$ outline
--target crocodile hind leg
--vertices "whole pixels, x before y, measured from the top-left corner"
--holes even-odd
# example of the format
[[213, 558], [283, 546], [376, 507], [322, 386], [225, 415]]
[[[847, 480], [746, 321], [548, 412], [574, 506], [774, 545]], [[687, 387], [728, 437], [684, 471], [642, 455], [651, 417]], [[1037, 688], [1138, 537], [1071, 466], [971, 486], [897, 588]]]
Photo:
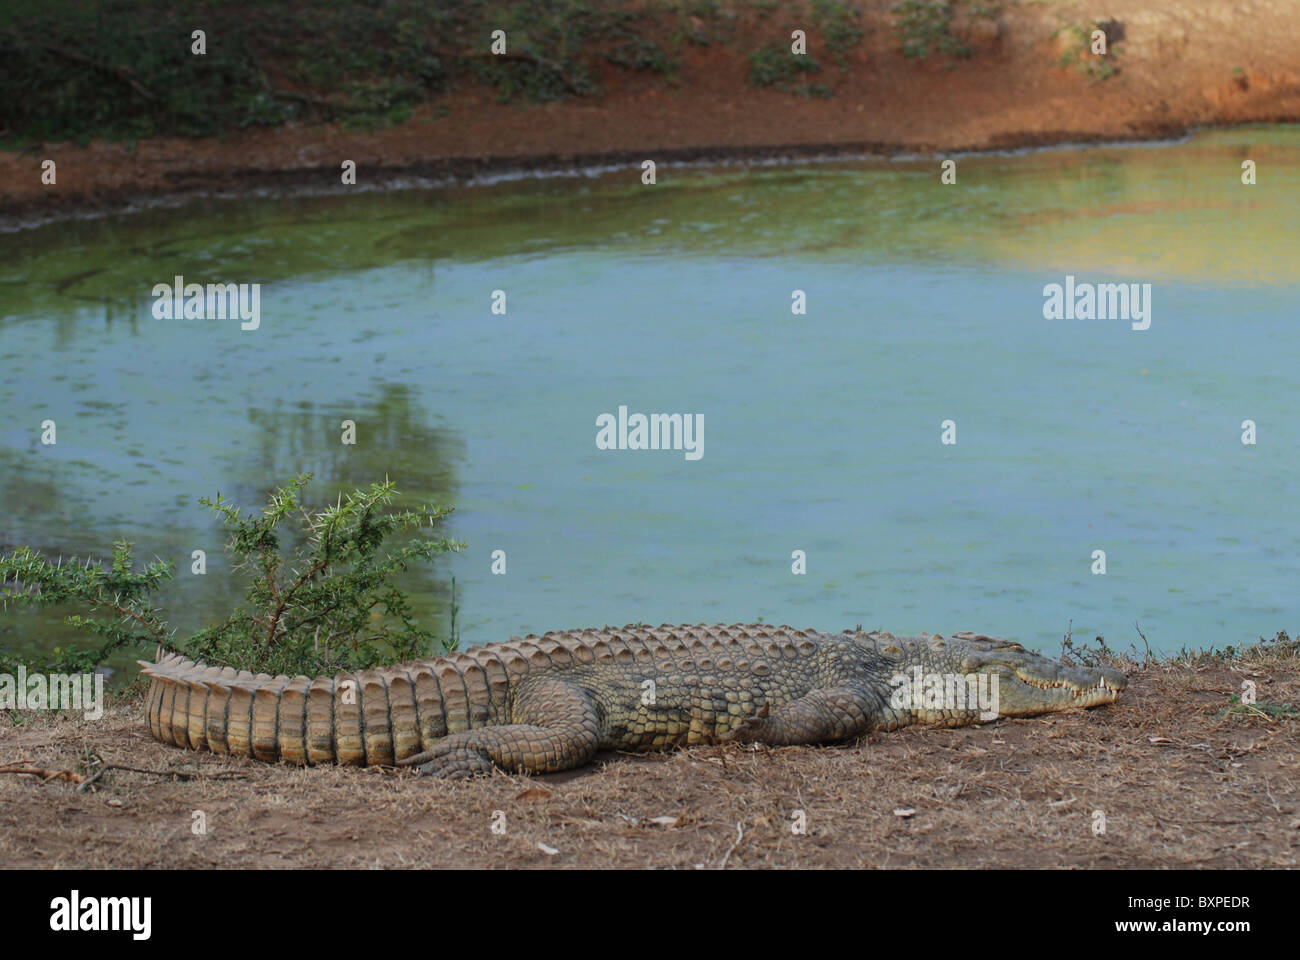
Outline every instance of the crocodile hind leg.
[[515, 693], [510, 712], [512, 723], [450, 734], [437, 741], [430, 749], [401, 761], [399, 765], [419, 765], [419, 774], [444, 778], [462, 778], [491, 772], [494, 766], [510, 772], [549, 773], [580, 766], [594, 757], [599, 741], [599, 718], [591, 696], [570, 683], [546, 677], [530, 677], [522, 681]]
[[740, 742], [760, 742], [775, 745], [811, 744], [844, 740], [866, 732], [875, 720], [874, 700], [861, 689], [853, 686], [840, 686], [813, 690], [804, 696], [789, 702], [768, 714], [765, 707], [759, 714], [744, 721], [733, 730], [730, 739]]

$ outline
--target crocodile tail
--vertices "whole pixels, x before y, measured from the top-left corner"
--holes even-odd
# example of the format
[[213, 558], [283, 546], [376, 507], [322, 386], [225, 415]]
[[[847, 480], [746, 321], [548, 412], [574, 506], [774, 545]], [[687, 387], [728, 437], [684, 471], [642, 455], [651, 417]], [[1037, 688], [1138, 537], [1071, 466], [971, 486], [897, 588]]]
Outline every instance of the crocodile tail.
[[139, 662], [151, 682], [148, 698], [148, 721], [154, 738], [180, 747], [299, 764], [337, 763], [355, 765], [388, 765], [419, 753], [449, 731], [442, 687], [450, 677], [447, 664], [435, 674], [432, 663], [366, 671], [330, 678], [275, 676], [210, 665], [160, 650], [156, 663]]

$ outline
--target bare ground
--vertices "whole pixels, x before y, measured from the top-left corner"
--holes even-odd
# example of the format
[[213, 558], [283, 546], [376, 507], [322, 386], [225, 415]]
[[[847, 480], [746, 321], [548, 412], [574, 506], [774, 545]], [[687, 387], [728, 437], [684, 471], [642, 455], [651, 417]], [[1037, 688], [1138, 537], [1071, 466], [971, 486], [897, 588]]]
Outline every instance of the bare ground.
[[[878, 152], [994, 149], [1075, 141], [1168, 137], [1197, 126], [1300, 120], [1300, 38], [1293, 0], [1110, 0], [1103, 14], [1123, 27], [1111, 59], [1119, 72], [1105, 80], [1059, 64], [1066, 35], [1052, 36], [1062, 26], [1092, 23], [1100, 11], [1072, 0], [1004, 3], [998, 19], [958, 23], [957, 32], [975, 51], [969, 60], [910, 61], [902, 55], [889, 10], [898, 0], [856, 0], [867, 36], [848, 53], [846, 71], [814, 47], [825, 68], [811, 79], [834, 89], [831, 99], [808, 98], [749, 85], [747, 52], [771, 40], [785, 21], [742, 12], [732, 44], [684, 48], [682, 68], [674, 83], [606, 69], [604, 97], [533, 106], [502, 105], [489, 90], [467, 88], [429, 101], [404, 125], [371, 132], [348, 131], [336, 125], [304, 125], [233, 132], [226, 139], [189, 140], [166, 138], [127, 143], [47, 144], [33, 152], [0, 154], [0, 215], [36, 217], [97, 206], [116, 207], [145, 196], [258, 187], [338, 186], [341, 161], [355, 160], [360, 184], [399, 174], [464, 176], [484, 169], [558, 167], [594, 162], [688, 159], [848, 150]], [[40, 184], [43, 159], [57, 160], [57, 185]]]
[[[1244, 679], [1256, 682], [1260, 701], [1300, 704], [1300, 661], [1294, 652], [1239, 660], [1129, 665], [1131, 684], [1118, 705], [954, 730], [906, 730], [839, 747], [748, 748], [722, 744], [655, 756], [606, 755], [584, 770], [542, 777], [495, 775], [469, 782], [439, 782], [381, 768], [297, 768], [180, 750], [151, 740], [139, 699], [115, 706], [98, 723], [70, 717], [0, 717], [0, 766], [27, 765], [87, 777], [99, 762], [192, 776], [187, 780], [114, 770], [84, 793], [74, 783], [22, 775], [0, 775], [0, 865], [51, 868], [542, 867], [705, 868], [736, 867], [1295, 868], [1300, 857], [1300, 720], [1271, 719], [1260, 712], [1219, 716]], [[806, 814], [806, 835], [791, 830], [796, 809]], [[206, 834], [193, 833], [196, 811], [206, 819]]]

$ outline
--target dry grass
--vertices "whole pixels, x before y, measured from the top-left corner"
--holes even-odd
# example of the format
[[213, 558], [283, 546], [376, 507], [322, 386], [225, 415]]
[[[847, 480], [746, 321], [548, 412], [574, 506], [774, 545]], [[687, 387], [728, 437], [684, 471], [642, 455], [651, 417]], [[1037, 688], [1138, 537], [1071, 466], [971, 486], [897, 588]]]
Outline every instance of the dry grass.
[[[86, 793], [70, 782], [0, 775], [0, 863], [14, 867], [654, 867], [1171, 867], [1294, 868], [1300, 855], [1298, 721], [1248, 711], [1221, 715], [1245, 678], [1256, 681], [1260, 701], [1300, 704], [1300, 656], [1278, 649], [1229, 661], [1128, 664], [1132, 681], [1121, 703], [1103, 708], [954, 730], [908, 730], [872, 737], [850, 747], [751, 749], [726, 744], [647, 758], [608, 754], [584, 770], [544, 777], [495, 776], [469, 782], [437, 782], [382, 769], [294, 768], [177, 750], [150, 739], [138, 699], [114, 707], [96, 724], [72, 717], [37, 717], [17, 726], [0, 716], [0, 767], [24, 762], [47, 770], [95, 771], [86, 759], [195, 776], [181, 780], [113, 770]], [[806, 835], [791, 830], [795, 810], [806, 813]], [[196, 810], [206, 818], [206, 835], [191, 832]], [[1094, 835], [1095, 811], [1105, 815], [1105, 833]], [[503, 817], [504, 833], [493, 833], [495, 811]]]

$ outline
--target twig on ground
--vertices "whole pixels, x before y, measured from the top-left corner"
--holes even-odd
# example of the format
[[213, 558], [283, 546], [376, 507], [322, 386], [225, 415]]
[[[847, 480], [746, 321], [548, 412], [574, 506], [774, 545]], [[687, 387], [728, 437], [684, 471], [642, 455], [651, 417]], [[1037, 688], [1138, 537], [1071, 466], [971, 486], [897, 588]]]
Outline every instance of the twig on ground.
[[733, 842], [724, 855], [719, 865], [720, 870], [725, 869], [727, 863], [731, 855], [743, 838], [743, 828], [741, 822], [738, 821], [736, 824], [738, 835], [735, 841]]
[[1151, 661], [1152, 657], [1148, 641], [1140, 627], [1139, 622], [1135, 620], [1134, 622], [1134, 626], [1144, 643], [1145, 651], [1143, 662], [1145, 664]]
[[51, 770], [43, 768], [25, 766], [21, 767], [15, 766], [0, 767], [0, 774], [26, 774], [40, 777], [44, 783], [59, 779], [80, 783], [83, 779], [82, 776], [72, 771], [64, 770]]
[[80, 784], [76, 792], [83, 792], [89, 787], [100, 779], [108, 772], [114, 770], [138, 773], [162, 777], [170, 777], [186, 781], [197, 780], [204, 780], [245, 779], [247, 775], [239, 772], [231, 771], [222, 771], [209, 774], [197, 773], [189, 773], [173, 770], [154, 770], [114, 764], [106, 764], [91, 777]]

